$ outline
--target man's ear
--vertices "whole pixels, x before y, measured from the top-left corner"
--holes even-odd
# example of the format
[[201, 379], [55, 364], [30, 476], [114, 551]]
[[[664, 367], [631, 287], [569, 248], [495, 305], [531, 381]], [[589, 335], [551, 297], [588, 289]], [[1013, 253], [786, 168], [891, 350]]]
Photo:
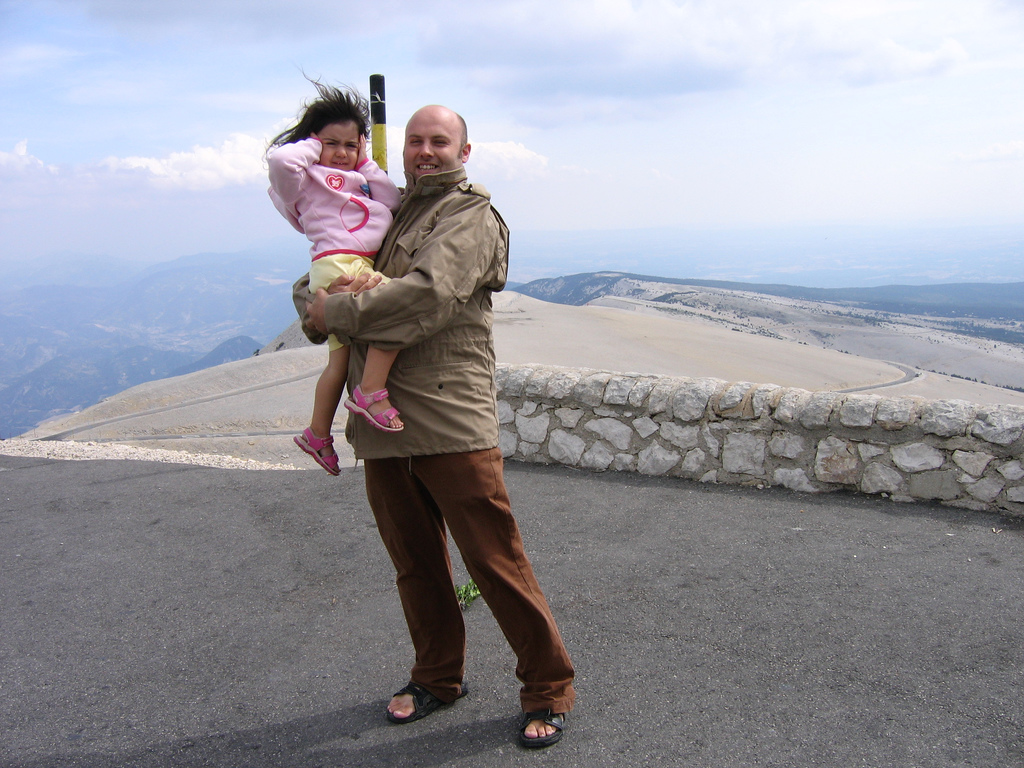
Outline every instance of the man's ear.
[[467, 143], [462, 149], [460, 155], [461, 162], [464, 164], [468, 161], [470, 154], [471, 148], [471, 144]]

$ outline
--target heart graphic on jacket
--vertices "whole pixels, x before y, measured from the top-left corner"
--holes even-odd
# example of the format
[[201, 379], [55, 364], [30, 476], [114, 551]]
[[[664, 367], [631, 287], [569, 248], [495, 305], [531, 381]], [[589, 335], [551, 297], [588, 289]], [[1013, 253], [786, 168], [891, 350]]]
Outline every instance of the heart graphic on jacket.
[[335, 190], [341, 189], [344, 185], [344, 178], [341, 176], [332, 174], [327, 176], [326, 179], [328, 186]]

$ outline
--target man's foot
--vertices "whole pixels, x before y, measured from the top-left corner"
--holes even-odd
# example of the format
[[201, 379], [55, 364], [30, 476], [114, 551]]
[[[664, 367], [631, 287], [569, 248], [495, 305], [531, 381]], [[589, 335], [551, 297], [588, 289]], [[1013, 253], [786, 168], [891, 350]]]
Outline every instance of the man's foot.
[[[415, 721], [424, 718], [438, 709], [447, 705], [422, 686], [414, 682], [410, 682], [402, 689], [394, 694], [386, 710], [386, 716], [389, 721], [396, 724], [402, 724]], [[457, 699], [467, 694], [467, 689], [464, 684]]]
[[553, 726], [547, 724], [542, 720], [531, 720], [523, 731], [525, 737], [529, 739], [547, 738], [559, 730]]
[[540, 710], [523, 714], [520, 728], [519, 743], [526, 748], [541, 748], [550, 746], [556, 743], [561, 739], [565, 721], [565, 713], [553, 713], [549, 710]]
[[388, 713], [399, 720], [405, 721], [416, 712], [415, 700], [411, 694], [396, 694], [391, 700], [387, 708]]

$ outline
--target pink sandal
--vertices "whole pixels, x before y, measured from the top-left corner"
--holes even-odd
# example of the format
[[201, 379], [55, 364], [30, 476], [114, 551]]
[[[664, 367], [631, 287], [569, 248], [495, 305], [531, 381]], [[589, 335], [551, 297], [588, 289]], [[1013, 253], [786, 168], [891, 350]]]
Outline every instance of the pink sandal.
[[354, 413], [360, 414], [376, 428], [386, 432], [398, 432], [404, 430], [404, 425], [396, 428], [389, 426], [390, 422], [399, 415], [399, 411], [393, 407], [375, 415], [368, 410], [370, 406], [388, 398], [389, 394], [387, 389], [382, 389], [367, 395], [362, 392], [358, 384], [344, 403], [345, 408]]
[[306, 428], [301, 434], [294, 437], [293, 439], [297, 446], [312, 457], [316, 462], [332, 475], [340, 474], [338, 457], [336, 453], [326, 456], [321, 456], [319, 451], [332, 445], [334, 441], [333, 437], [317, 438], [310, 428]]

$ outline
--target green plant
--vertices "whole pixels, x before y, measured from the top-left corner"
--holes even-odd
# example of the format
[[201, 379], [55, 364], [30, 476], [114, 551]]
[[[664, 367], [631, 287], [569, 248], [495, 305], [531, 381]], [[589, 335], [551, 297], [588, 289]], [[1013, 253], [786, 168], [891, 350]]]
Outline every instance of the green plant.
[[456, 585], [455, 589], [458, 600], [463, 611], [466, 611], [475, 599], [481, 595], [480, 590], [471, 578], [468, 583], [463, 585]]

